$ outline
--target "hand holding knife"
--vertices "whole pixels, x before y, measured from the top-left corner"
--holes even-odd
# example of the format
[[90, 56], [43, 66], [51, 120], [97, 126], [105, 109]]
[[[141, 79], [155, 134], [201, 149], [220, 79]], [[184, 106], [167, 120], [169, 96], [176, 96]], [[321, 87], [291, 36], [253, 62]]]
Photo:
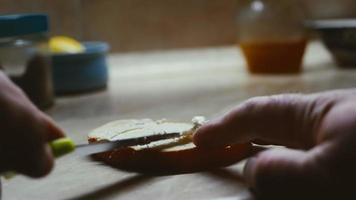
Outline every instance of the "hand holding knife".
[[[181, 137], [184, 134], [180, 133], [167, 133], [165, 134], [158, 134], [147, 136], [120, 140], [104, 142], [87, 144], [82, 144], [76, 145], [72, 139], [67, 137], [58, 139], [50, 142], [49, 144], [51, 148], [53, 155], [57, 158], [68, 154], [73, 152], [81, 156], [88, 156], [92, 154], [104, 152], [116, 149], [124, 148], [132, 146], [149, 144], [149, 143], [161, 140]], [[11, 171], [3, 173], [3, 176], [7, 179], [9, 179], [16, 175], [16, 172]]]

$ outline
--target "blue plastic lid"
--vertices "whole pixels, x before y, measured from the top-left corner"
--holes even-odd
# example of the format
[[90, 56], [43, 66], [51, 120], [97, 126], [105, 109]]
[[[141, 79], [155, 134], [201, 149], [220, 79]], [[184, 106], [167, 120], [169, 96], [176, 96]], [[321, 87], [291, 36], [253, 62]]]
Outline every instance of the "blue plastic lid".
[[47, 32], [49, 29], [48, 20], [48, 16], [45, 14], [14, 14], [10, 15], [0, 15], [0, 38], [7, 37], [23, 35], [39, 33], [43, 32]]

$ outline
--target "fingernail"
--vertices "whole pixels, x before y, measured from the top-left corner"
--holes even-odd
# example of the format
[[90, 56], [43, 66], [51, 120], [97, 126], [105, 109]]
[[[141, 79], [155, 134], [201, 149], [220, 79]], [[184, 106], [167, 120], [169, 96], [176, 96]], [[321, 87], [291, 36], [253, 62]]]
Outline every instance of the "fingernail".
[[248, 159], [244, 167], [243, 172], [244, 177], [247, 184], [250, 188], [254, 188], [254, 177], [253, 175], [254, 169], [256, 165], [257, 159], [255, 157], [251, 157], [253, 158]]
[[193, 140], [194, 142], [197, 146], [206, 147], [212, 147], [223, 146], [221, 140], [217, 140], [216, 138], [218, 137], [218, 133], [221, 133], [221, 131], [219, 131], [220, 127], [220, 118], [212, 120], [205, 124], [201, 127], [195, 132]]

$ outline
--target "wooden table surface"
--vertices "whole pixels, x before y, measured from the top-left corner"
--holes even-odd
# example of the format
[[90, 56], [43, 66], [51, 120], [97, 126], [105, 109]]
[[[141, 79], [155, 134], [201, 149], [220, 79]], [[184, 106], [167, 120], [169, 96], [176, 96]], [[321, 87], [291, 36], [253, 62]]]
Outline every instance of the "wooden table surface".
[[[110, 80], [107, 90], [91, 93], [58, 98], [55, 106], [48, 112], [66, 132], [72, 138], [79, 143], [84, 143], [88, 132], [99, 125], [115, 119], [138, 118], [150, 118], [159, 119], [164, 118], [187, 121], [196, 115], [203, 115], [212, 118], [225, 112], [240, 102], [254, 96], [291, 92], [315, 92], [340, 88], [348, 88], [356, 86], [356, 70], [341, 70], [336, 67], [328, 53], [320, 43], [314, 43], [309, 44], [305, 59], [304, 72], [298, 75], [280, 76], [254, 76], [247, 73], [240, 51], [233, 47], [194, 49], [158, 52], [121, 54], [110, 55], [109, 59], [110, 73]], [[156, 200], [173, 199], [249, 199], [249, 195], [241, 177], [241, 170], [243, 162], [229, 168], [216, 171], [174, 176], [154, 177], [147, 177], [137, 174], [127, 173], [112, 169], [89, 161], [85, 159], [70, 155], [57, 160], [55, 169], [48, 177], [36, 180], [20, 176], [8, 181], [3, 181], [3, 199], [35, 199], [134, 199]]]

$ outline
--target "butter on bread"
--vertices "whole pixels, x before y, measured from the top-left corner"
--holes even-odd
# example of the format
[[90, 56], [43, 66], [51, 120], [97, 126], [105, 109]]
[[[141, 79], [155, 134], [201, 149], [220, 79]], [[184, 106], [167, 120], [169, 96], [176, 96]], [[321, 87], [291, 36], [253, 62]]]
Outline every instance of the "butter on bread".
[[192, 137], [194, 133], [206, 120], [202, 117], [194, 117], [191, 123], [174, 122], [166, 120], [153, 120], [149, 119], [133, 120], [120, 120], [109, 123], [94, 130], [89, 135], [89, 142], [101, 142], [132, 138], [133, 137], [142, 137], [150, 135], [170, 133], [180, 133], [181, 137], [153, 142], [147, 145], [139, 145], [126, 148], [118, 149], [93, 155], [92, 158], [96, 161], [100, 162], [117, 169], [127, 171], [153, 175], [166, 175], [188, 173], [198, 172], [231, 165], [249, 156], [250, 156], [251, 144], [235, 144], [227, 147], [211, 148], [200, 148], [194, 145], [192, 141]]
[[192, 119], [192, 123], [173, 122], [165, 119], [158, 120], [146, 119], [141, 119], [119, 120], [111, 122], [100, 127], [94, 130], [88, 135], [89, 141], [94, 142], [100, 142], [121, 140], [125, 139], [155, 135], [159, 135], [169, 133], [180, 133], [180, 137], [175, 138], [156, 141], [146, 145], [141, 145], [133, 146], [132, 149], [139, 150], [149, 148], [153, 148], [160, 149], [164, 151], [176, 150], [175, 146], [182, 146], [179, 148], [185, 148], [194, 147], [194, 144], [191, 143], [193, 135], [196, 129], [206, 122], [205, 118], [201, 116], [197, 116]]

